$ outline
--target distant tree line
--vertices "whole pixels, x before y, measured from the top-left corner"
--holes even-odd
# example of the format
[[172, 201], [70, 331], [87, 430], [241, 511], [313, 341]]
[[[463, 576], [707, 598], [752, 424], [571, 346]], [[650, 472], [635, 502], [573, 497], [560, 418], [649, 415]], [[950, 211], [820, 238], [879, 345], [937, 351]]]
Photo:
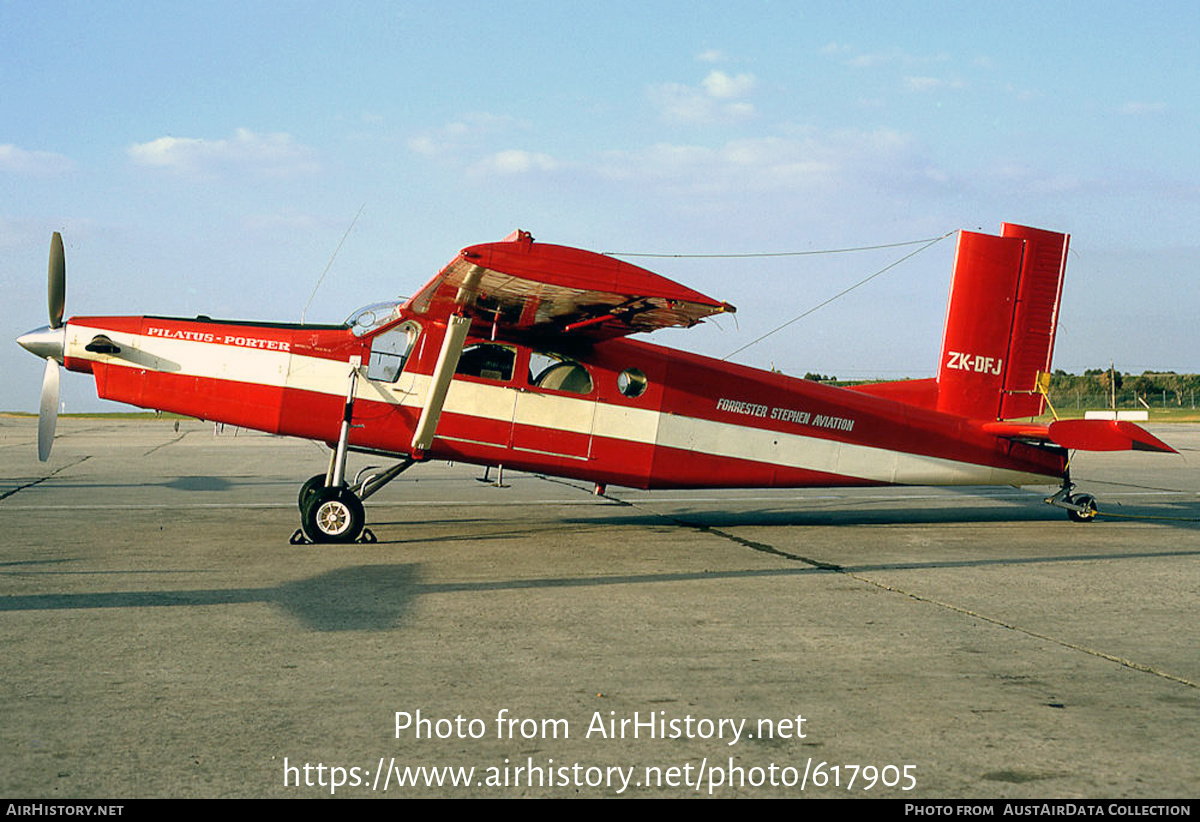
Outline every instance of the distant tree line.
[[[1200, 394], [1200, 374], [1180, 374], [1173, 371], [1146, 371], [1139, 375], [1103, 368], [1086, 369], [1082, 375], [1071, 374], [1061, 369], [1055, 370], [1051, 376], [1049, 396], [1052, 403], [1063, 408], [1100, 409], [1112, 407], [1115, 381], [1116, 408], [1147, 408], [1178, 407], [1195, 408]], [[807, 372], [804, 379], [846, 386], [875, 381], [851, 380], [839, 380], [835, 377], [814, 372]]]
[[1200, 374], [1181, 374], [1171, 371], [1160, 372], [1146, 371], [1139, 375], [1103, 368], [1086, 369], [1082, 375], [1074, 375], [1057, 368], [1051, 376], [1050, 393], [1051, 401], [1060, 405], [1087, 408], [1103, 408], [1112, 406], [1114, 387], [1117, 408], [1174, 407], [1195, 407], [1196, 398], [1200, 391]]

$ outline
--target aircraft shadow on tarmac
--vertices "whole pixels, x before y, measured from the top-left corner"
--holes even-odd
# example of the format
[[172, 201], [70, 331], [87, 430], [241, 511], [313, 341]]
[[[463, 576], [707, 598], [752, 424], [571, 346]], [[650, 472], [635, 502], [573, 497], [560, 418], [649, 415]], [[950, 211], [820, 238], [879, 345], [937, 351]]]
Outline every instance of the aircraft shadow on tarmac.
[[667, 572], [579, 577], [555, 577], [428, 583], [420, 581], [420, 567], [415, 563], [354, 565], [272, 587], [14, 595], [0, 597], [0, 612], [204, 606], [263, 603], [280, 607], [307, 629], [316, 632], [362, 631], [387, 631], [399, 627], [417, 597], [512, 590], [632, 585], [823, 574], [860, 574], [883, 571], [984, 567], [994, 565], [1026, 565], [1137, 560], [1200, 556], [1200, 549], [1020, 557], [992, 557], [956, 560], [897, 562], [843, 566], [815, 566], [804, 560], [779, 568], [717, 571]]
[[[1062, 513], [1030, 506], [1029, 510], [1003, 508], [951, 508], [944, 506], [925, 509], [876, 507], [870, 510], [764, 509], [730, 511], [709, 506], [704, 508], [674, 507], [659, 511], [615, 503], [609, 512], [585, 517], [573, 516], [555, 517], [551, 514], [539, 520], [537, 527], [511, 527], [511, 521], [482, 518], [467, 520], [408, 520], [397, 518], [371, 520], [370, 526], [381, 546], [469, 542], [531, 538], [565, 528], [570, 530], [630, 527], [660, 529], [682, 528], [781, 527], [793, 526], [840, 527], [863, 525], [901, 525], [1065, 521]], [[425, 529], [429, 526], [470, 526], [433, 536]]]
[[[370, 526], [380, 545], [386, 546], [423, 545], [443, 543], [494, 541], [510, 539], [526, 539], [548, 531], [548, 526], [538, 529], [502, 527], [508, 524], [495, 520], [469, 520], [463, 521], [425, 520], [420, 521], [402, 520], [372, 520]], [[459, 526], [470, 523], [471, 530], [432, 536], [421, 529], [431, 525], [443, 526], [448, 525]], [[490, 527], [496, 530], [486, 530]]]
[[20, 595], [0, 597], [0, 611], [23, 611], [205, 606], [255, 603], [276, 604], [313, 631], [380, 631], [397, 627], [421, 587], [417, 580], [417, 566], [410, 564], [352, 566], [273, 587], [251, 588], [213, 588], [205, 589]]
[[[147, 488], [166, 488], [178, 491], [191, 492], [229, 492], [239, 487], [248, 485], [258, 488], [268, 485], [257, 478], [195, 475], [186, 475], [160, 481], [142, 480], [127, 482], [80, 480], [67, 480], [55, 478], [53, 488], [57, 491], [83, 490], [93, 492], [100, 492], [108, 490], [127, 490], [135, 493]], [[45, 477], [17, 477], [10, 482], [18, 489], [38, 484]], [[289, 480], [270, 483], [276, 485], [285, 485], [291, 491], [296, 483]]]
[[[662, 524], [666, 521], [693, 527], [782, 527], [794, 526], [833, 527], [883, 525], [987, 524], [1043, 522], [1071, 526], [1064, 512], [1034, 501], [1024, 502], [1000, 501], [985, 505], [964, 504], [955, 499], [922, 506], [885, 501], [859, 503], [841, 502], [837, 508], [798, 501], [795, 507], [781, 509], [777, 503], [768, 508], [730, 510], [711, 506], [626, 506], [626, 513], [597, 518], [569, 518], [562, 521], [570, 524], [603, 522], [612, 525], [649, 526]], [[1170, 526], [1196, 528], [1200, 523], [1200, 501], [1177, 501], [1133, 505], [1105, 504], [1101, 501], [1096, 523], [1073, 526], [1079, 528], [1099, 528], [1122, 520], [1148, 521]]]

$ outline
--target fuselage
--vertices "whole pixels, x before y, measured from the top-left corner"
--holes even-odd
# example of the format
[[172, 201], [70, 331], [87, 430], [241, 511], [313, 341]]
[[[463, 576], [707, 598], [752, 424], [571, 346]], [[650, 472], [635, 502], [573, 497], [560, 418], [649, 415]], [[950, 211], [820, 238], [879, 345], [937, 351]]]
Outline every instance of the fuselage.
[[[1058, 484], [1065, 472], [1065, 450], [987, 434], [983, 423], [873, 393], [821, 384], [623, 338], [564, 347], [562, 340], [512, 339], [469, 335], [430, 446], [416, 456], [506, 467], [638, 488], [910, 485]], [[256, 323], [156, 317], [78, 317], [67, 323], [63, 361], [70, 370], [93, 373], [100, 397], [278, 434], [336, 442], [353, 368], [358, 370], [349, 443], [352, 449], [407, 456], [413, 453], [413, 435], [428, 395], [446, 324], [395, 309], [387, 322], [372, 328]]]

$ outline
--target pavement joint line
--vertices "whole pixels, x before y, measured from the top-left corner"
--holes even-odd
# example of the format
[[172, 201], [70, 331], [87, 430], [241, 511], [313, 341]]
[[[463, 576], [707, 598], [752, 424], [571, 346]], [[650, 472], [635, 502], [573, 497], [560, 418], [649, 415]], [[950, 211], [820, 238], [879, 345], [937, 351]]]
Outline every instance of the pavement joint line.
[[91, 455], [86, 455], [81, 457], [73, 462], [65, 464], [45, 475], [33, 481], [18, 486], [0, 495], [0, 500], [3, 500], [21, 491], [35, 486], [52, 478], [58, 474], [83, 462], [89, 459]]
[[673, 516], [651, 511], [633, 503], [623, 503], [639, 510], [643, 510], [679, 525], [706, 533], [710, 533], [751, 549], [809, 565], [817, 569], [833, 572], [887, 592], [900, 594], [920, 602], [929, 604], [1071, 650], [1079, 652], [1141, 672], [1150, 674], [1188, 687], [1200, 689], [1200, 683], [1148, 665], [1082, 645], [1043, 634], [970, 609], [930, 597], [920, 595], [896, 586], [881, 582], [851, 571], [837, 564], [827, 563], [787, 552], [766, 544], [749, 540], [716, 528], [695, 523]]
[[1200, 518], [1190, 517], [1178, 517], [1154, 515], [1144, 515], [1124, 514], [1098, 510], [1095, 516], [1118, 519], [1155, 521], [1186, 522], [1194, 523], [1200, 522]]
[[184, 439], [188, 434], [194, 432], [184, 432], [173, 439], [158, 445], [143, 453], [142, 456], [145, 457], [150, 455], [161, 449], [177, 443]]
[[916, 594], [901, 588], [876, 581], [851, 572], [842, 572], [847, 576], [889, 592], [898, 593], [918, 601], [928, 603], [1038, 639], [1052, 643], [1068, 649], [1077, 651], [1142, 672], [1147, 673], [1193, 688], [1200, 688], [1200, 683], [1170, 673], [1154, 667], [1078, 644], [1063, 640], [959, 606], [929, 597]]
[[1087, 480], [1086, 484], [1114, 486], [1125, 488], [1134, 488], [1146, 491], [1154, 491], [1166, 493], [1173, 493], [1185, 496], [1190, 496], [1193, 492], [1175, 489], [1166, 488], [1109, 480]]

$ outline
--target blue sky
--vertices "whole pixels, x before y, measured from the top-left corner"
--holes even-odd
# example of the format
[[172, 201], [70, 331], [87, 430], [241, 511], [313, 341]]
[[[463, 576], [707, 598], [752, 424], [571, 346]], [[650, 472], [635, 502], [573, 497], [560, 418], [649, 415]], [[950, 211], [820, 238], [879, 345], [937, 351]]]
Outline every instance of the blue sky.
[[[1073, 233], [1055, 365], [1074, 372], [1115, 361], [1119, 369], [1199, 371], [1200, 247], [1200, 8], [1190, 3], [985, 3], [620, 2], [58, 3], [0, 1], [0, 326], [10, 339], [45, 322], [45, 269], [51, 231], [64, 231], [68, 266], [67, 314], [194, 314], [278, 321], [296, 320], [354, 215], [363, 209], [307, 313], [310, 321], [339, 321], [359, 305], [415, 291], [462, 247], [526, 228], [542, 241], [616, 252], [733, 253], [814, 250], [899, 242], [1019, 222]], [[734, 358], [751, 365], [862, 378], [933, 374], [954, 247], [949, 239]], [[764, 259], [632, 259], [740, 308], [738, 315], [698, 329], [655, 335], [661, 343], [720, 357], [893, 262], [908, 250]], [[36, 409], [42, 365], [12, 343], [0, 345], [0, 409]], [[62, 392], [68, 411], [100, 408], [89, 378], [66, 374]]]

